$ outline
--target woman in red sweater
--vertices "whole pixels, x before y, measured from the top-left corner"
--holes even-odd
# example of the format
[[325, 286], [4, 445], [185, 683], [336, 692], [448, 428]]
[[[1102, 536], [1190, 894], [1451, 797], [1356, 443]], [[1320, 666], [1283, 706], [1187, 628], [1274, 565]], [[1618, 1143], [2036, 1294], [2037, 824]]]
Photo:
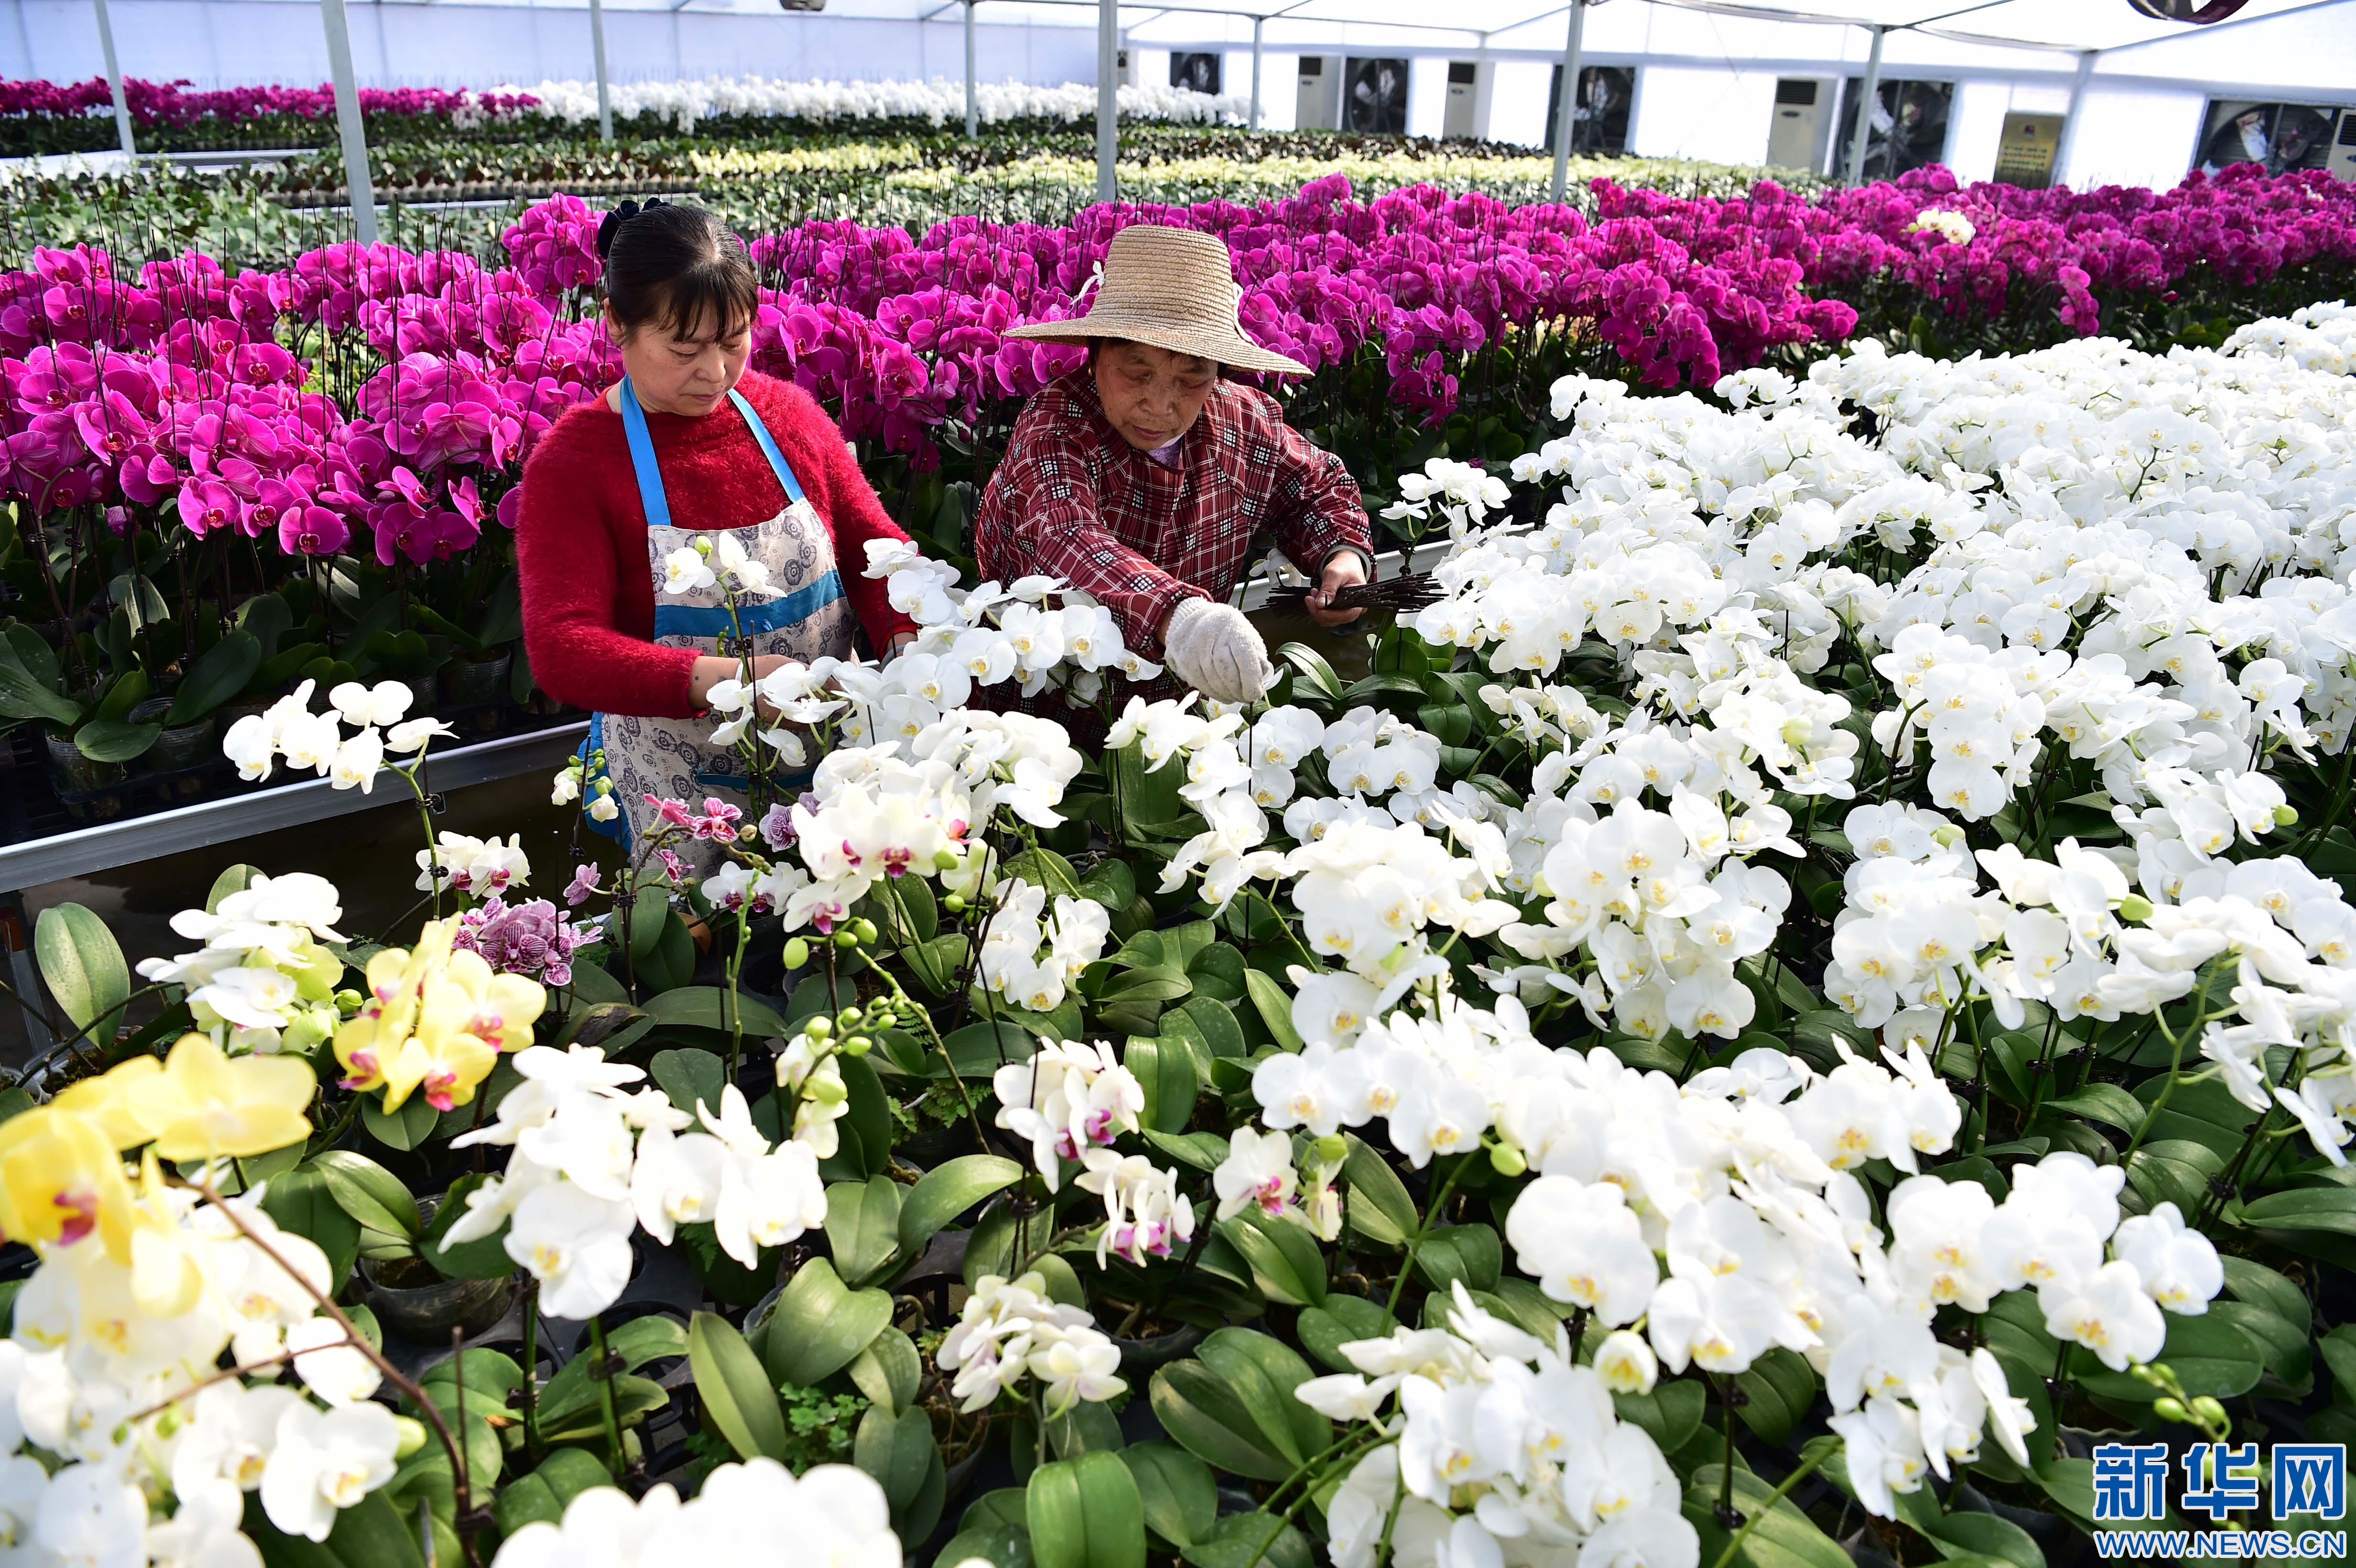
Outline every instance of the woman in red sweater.
[[[887, 655], [915, 636], [914, 624], [889, 607], [884, 583], [862, 575], [868, 540], [906, 539], [885, 514], [833, 421], [802, 389], [745, 370], [757, 298], [755, 274], [741, 242], [707, 210], [686, 206], [624, 204], [600, 229], [608, 324], [626, 373], [602, 399], [567, 412], [527, 461], [517, 542], [526, 647], [536, 682], [555, 699], [594, 712], [589, 750], [601, 750], [632, 837], [654, 816], [646, 795], [685, 800], [743, 794], [742, 763], [707, 741], [706, 696], [716, 682], [738, 677], [747, 650], [756, 677], [789, 661], [857, 657], [853, 631]], [[659, 594], [666, 556], [712, 530], [732, 530], [779, 592], [739, 603], [738, 621], [750, 649], [720, 645], [729, 620], [718, 588]], [[708, 869], [718, 851], [700, 845], [691, 860]]]

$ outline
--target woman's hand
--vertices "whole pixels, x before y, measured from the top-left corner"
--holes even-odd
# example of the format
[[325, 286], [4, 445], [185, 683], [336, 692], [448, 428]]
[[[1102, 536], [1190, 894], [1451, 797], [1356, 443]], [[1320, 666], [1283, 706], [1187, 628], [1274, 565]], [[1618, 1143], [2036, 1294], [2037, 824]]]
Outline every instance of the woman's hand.
[[[709, 709], [709, 693], [714, 686], [723, 681], [743, 678], [745, 663], [742, 658], [704, 656], [697, 658], [691, 671], [689, 692], [691, 706], [700, 712]], [[792, 661], [782, 656], [757, 656], [750, 661], [753, 680], [756, 681]], [[765, 717], [774, 717], [765, 703], [762, 710]]]
[[1332, 609], [1333, 595], [1343, 587], [1366, 584], [1368, 578], [1365, 559], [1355, 550], [1345, 549], [1338, 551], [1326, 561], [1319, 586], [1307, 597], [1306, 606], [1313, 619], [1322, 626], [1333, 629], [1363, 616], [1365, 608]]

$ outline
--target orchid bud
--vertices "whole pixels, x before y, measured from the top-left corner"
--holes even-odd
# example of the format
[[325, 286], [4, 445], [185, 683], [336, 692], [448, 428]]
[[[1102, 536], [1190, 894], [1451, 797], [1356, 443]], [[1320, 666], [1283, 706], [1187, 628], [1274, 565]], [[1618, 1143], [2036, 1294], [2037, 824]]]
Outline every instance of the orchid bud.
[[1317, 1158], [1329, 1167], [1339, 1163], [1346, 1157], [1347, 1143], [1337, 1132], [1317, 1138], [1312, 1147]]
[[2195, 1421], [2205, 1428], [2217, 1429], [2227, 1427], [2229, 1417], [2223, 1405], [2212, 1396], [2200, 1396], [2190, 1402], [2190, 1410]]
[[797, 936], [785, 943], [783, 954], [784, 963], [788, 970], [798, 970], [808, 963], [809, 956], [809, 944], [802, 937]]
[[419, 1452], [424, 1445], [428, 1438], [428, 1433], [423, 1424], [408, 1416], [395, 1415], [394, 1419], [398, 1435], [395, 1452], [395, 1459], [404, 1459]]
[[2132, 923], [2140, 923], [2148, 919], [2154, 912], [2154, 907], [2148, 900], [2139, 895], [2131, 893], [2120, 901], [2117, 911], [2121, 918]]
[[834, 1021], [837, 1028], [848, 1031], [856, 1029], [863, 1018], [862, 1010], [855, 1005], [842, 1009], [835, 1016]]
[[366, 1000], [362, 993], [355, 989], [346, 988], [336, 991], [333, 998], [335, 1005], [342, 1014], [348, 1016], [357, 1012]]
[[1952, 849], [1958, 847], [1965, 841], [1965, 836], [1962, 829], [1952, 824], [1943, 824], [1932, 831], [1931, 837], [1944, 848]]
[[968, 901], [961, 894], [950, 893], [942, 900], [943, 906], [951, 913], [962, 913], [968, 906]]
[[862, 1057], [872, 1050], [873, 1042], [871, 1038], [863, 1035], [853, 1035], [843, 1040], [841, 1049], [844, 1054], [854, 1058]]
[[851, 930], [858, 944], [872, 944], [879, 939], [879, 929], [873, 921], [865, 917], [860, 917], [851, 923]]
[[847, 950], [858, 945], [858, 939], [852, 931], [848, 928], [835, 932], [831, 939], [835, 947], [841, 950]]
[[836, 1075], [813, 1075], [805, 1085], [805, 1093], [809, 1099], [821, 1105], [830, 1106], [841, 1103], [847, 1098], [847, 1087]]
[[692, 543], [692, 547], [700, 556], [708, 559], [712, 555], [714, 547], [710, 539], [699, 537]]
[[2153, 1409], [2155, 1414], [2164, 1421], [2190, 1424], [2190, 1413], [2182, 1403], [2171, 1397], [2163, 1396], [2154, 1402]]
[[823, 1040], [830, 1037], [833, 1032], [833, 1022], [825, 1017], [814, 1017], [806, 1021], [804, 1031], [811, 1040]]
[[1509, 1144], [1499, 1143], [1491, 1145], [1488, 1151], [1490, 1162], [1496, 1171], [1507, 1177], [1516, 1177], [1526, 1172], [1528, 1168], [1526, 1158], [1520, 1149]]
[[317, 1008], [300, 1010], [292, 1017], [283, 1029], [279, 1049], [283, 1053], [305, 1054], [335, 1034], [341, 1021], [340, 1016], [331, 1008]]
[[2286, 804], [2275, 807], [2273, 816], [2276, 826], [2285, 827], [2295, 826], [2300, 818], [2296, 808]]
[[937, 869], [944, 871], [956, 869], [962, 864], [961, 859], [954, 850], [944, 848], [937, 852], [933, 859]]
[[737, 837], [740, 842], [749, 844], [756, 842], [759, 837], [758, 828], [754, 824], [746, 823], [740, 826], [737, 831]]

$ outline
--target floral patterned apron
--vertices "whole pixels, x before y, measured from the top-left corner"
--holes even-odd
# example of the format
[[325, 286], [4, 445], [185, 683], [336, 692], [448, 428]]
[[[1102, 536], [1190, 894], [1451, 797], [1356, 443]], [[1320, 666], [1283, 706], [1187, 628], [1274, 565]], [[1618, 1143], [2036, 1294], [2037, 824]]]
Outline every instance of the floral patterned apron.
[[[822, 656], [852, 657], [855, 621], [840, 576], [830, 531], [805, 496], [795, 474], [748, 400], [734, 389], [728, 394], [780, 483], [787, 503], [777, 515], [752, 528], [735, 530], [749, 557], [766, 566], [777, 594], [766, 599], [740, 599], [736, 619], [743, 644], [726, 646], [731, 624], [724, 595], [717, 584], [678, 596], [663, 591], [665, 557], [695, 542], [705, 531], [674, 527], [644, 411], [626, 377], [617, 400], [647, 524], [648, 561], [657, 595], [652, 640], [659, 645], [724, 656], [776, 655], [805, 663]], [[623, 816], [603, 827], [630, 845], [655, 817], [648, 795], [684, 800], [694, 810], [711, 795], [749, 809], [741, 757], [707, 741], [716, 720], [600, 713], [593, 715], [584, 755], [601, 751]], [[698, 875], [712, 869], [721, 858], [717, 845], [675, 842], [672, 847]]]

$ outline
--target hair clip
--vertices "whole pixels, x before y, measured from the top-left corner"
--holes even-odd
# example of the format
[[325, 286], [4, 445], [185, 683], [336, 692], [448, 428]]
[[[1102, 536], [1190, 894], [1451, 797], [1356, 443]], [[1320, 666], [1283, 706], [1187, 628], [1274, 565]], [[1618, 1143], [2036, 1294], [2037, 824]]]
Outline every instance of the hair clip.
[[626, 199], [604, 217], [599, 225], [595, 241], [596, 250], [601, 258], [605, 257], [620, 228], [629, 220], [647, 212], [669, 205], [659, 197], [651, 197], [642, 205], [635, 200]]

